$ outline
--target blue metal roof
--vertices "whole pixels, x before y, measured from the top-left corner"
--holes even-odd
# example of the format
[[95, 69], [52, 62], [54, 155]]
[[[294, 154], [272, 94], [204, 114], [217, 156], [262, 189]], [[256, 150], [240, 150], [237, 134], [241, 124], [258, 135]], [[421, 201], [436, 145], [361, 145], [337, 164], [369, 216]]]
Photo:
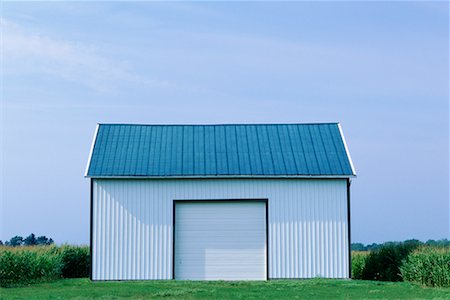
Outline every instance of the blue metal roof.
[[322, 123], [320, 124], [264, 124], [216, 125], [138, 125], [116, 124], [99, 124], [93, 146], [86, 176], [91, 177], [119, 177], [142, 176], [146, 177], [195, 176], [203, 177], [224, 176], [351, 176], [355, 176], [338, 123]]

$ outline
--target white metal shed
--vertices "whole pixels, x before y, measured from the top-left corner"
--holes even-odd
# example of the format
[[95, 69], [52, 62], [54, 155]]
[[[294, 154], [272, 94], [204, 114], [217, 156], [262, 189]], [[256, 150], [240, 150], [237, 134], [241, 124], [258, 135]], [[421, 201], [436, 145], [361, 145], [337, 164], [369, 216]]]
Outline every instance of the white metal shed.
[[313, 277], [350, 278], [350, 181], [355, 173], [339, 124], [335, 123], [315, 124], [195, 125], [147, 125], [101, 124], [97, 127], [86, 172], [91, 181], [91, 249], [92, 265], [91, 280], [185, 279], [192, 280], [259, 280], [279, 278], [309, 278]]

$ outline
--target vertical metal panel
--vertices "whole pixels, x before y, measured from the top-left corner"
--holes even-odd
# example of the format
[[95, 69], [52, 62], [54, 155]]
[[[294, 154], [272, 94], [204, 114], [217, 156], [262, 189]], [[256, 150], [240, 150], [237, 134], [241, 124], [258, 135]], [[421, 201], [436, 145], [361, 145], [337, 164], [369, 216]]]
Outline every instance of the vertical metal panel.
[[93, 230], [92, 243], [93, 265], [92, 276], [93, 280], [172, 279], [173, 200], [263, 199], [268, 199], [269, 265], [269, 278], [309, 278], [318, 276], [332, 278], [349, 278], [349, 261], [347, 205], [347, 179], [179, 179], [167, 180], [93, 179]]

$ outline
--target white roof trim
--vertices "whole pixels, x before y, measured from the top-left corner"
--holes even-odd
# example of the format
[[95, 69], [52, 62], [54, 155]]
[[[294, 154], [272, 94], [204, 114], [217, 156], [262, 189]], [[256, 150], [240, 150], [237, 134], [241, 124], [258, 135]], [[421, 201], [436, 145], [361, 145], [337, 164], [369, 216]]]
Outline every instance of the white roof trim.
[[348, 157], [352, 172], [355, 177], [356, 177], [356, 172], [353, 164], [352, 159], [348, 150], [347, 144], [341, 127], [340, 123], [337, 124], [339, 129], [342, 140], [344, 144], [344, 146], [347, 156]]
[[179, 175], [174, 176], [85, 176], [85, 177], [97, 179], [344, 179], [356, 177], [355, 175], [215, 175], [202, 176], [186, 175], [187, 176]]
[[88, 171], [89, 169], [92, 156], [94, 147], [96, 142], [98, 130], [99, 128], [99, 124], [97, 124], [96, 127], [94, 135], [91, 146], [88, 161], [85, 169], [85, 173], [84, 176], [87, 177], [88, 177]]

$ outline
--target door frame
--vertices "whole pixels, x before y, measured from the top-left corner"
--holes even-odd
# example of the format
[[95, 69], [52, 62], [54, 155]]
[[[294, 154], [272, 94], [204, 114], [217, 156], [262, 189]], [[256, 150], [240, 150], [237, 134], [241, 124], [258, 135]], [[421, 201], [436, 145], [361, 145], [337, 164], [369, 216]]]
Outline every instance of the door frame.
[[176, 224], [175, 219], [176, 216], [175, 209], [176, 204], [181, 202], [186, 203], [206, 202], [210, 203], [219, 202], [263, 202], [265, 205], [266, 237], [266, 241], [265, 245], [266, 249], [266, 262], [265, 260], [266, 268], [266, 280], [269, 280], [269, 218], [269, 198], [230, 198], [228, 199], [207, 199], [203, 200], [199, 199], [173, 199], [172, 224], [172, 279], [175, 280], [175, 245], [176, 241], [175, 236], [175, 228]]

